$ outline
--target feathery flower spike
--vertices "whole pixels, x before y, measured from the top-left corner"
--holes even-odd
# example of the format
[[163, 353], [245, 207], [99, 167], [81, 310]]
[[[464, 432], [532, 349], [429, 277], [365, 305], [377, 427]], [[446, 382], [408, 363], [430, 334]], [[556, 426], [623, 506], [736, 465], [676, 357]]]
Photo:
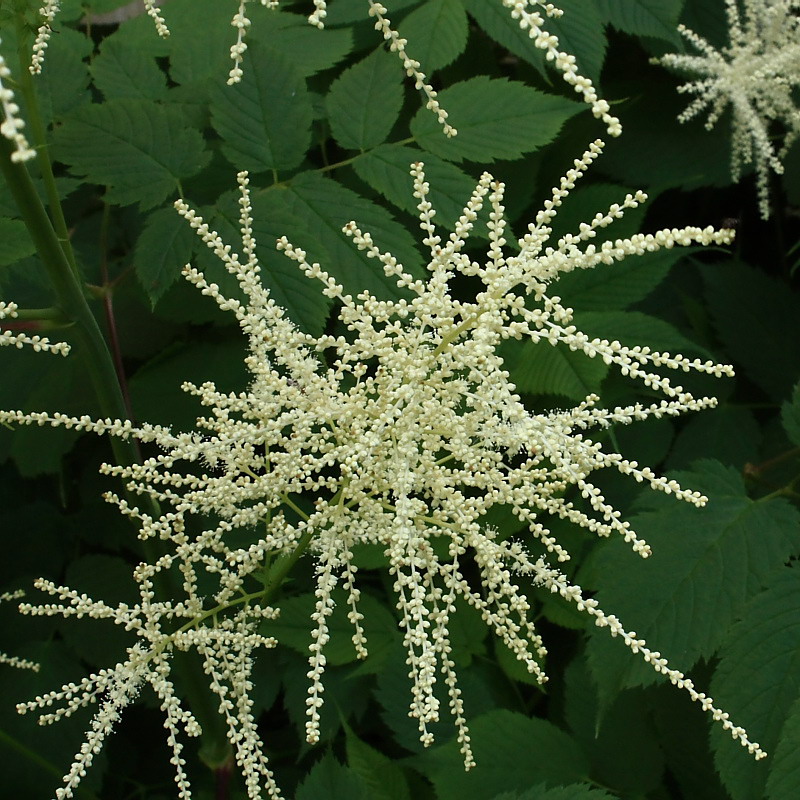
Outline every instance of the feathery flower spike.
[[[185, 278], [237, 318], [250, 348], [244, 360], [252, 378], [245, 392], [224, 393], [210, 382], [182, 386], [210, 410], [193, 432], [176, 433], [164, 427], [53, 414], [0, 411], [0, 422], [59, 426], [157, 443], [163, 452], [134, 466], [103, 466], [103, 473], [122, 477], [131, 491], [151, 496], [169, 510], [156, 520], [112, 495], [122, 513], [140, 521], [141, 537], [160, 537], [172, 549], [155, 564], [141, 564], [134, 573], [142, 601], [134, 607], [110, 607], [42, 579], [37, 586], [61, 599], [57, 605], [24, 605], [25, 612], [113, 618], [140, 637], [124, 663], [20, 707], [34, 711], [61, 702], [62, 710], [44, 714], [47, 722], [91, 702], [102, 703], [84, 746], [66, 780], [69, 793], [140, 684], [151, 683], [163, 704], [182, 798], [189, 796], [177, 736], [178, 726], [194, 734], [197, 726], [165, 683], [170, 651], [198, 647], [224, 712], [251, 798], [259, 797], [260, 785], [278, 797], [255, 733], [245, 682], [235, 692], [220, 663], [245, 663], [256, 646], [269, 646], [269, 619], [276, 613], [256, 600], [265, 592], [258, 578], [268, 558], [308, 551], [316, 558], [316, 603], [311, 617], [306, 734], [309, 742], [318, 741], [334, 588], [343, 589], [357, 657], [368, 656], [353, 545], [380, 544], [388, 560], [412, 684], [410, 711], [425, 745], [432, 743], [431, 725], [442, 713], [435, 683], [442, 681], [466, 768], [474, 765], [467, 720], [449, 634], [458, 598], [475, 608], [488, 626], [539, 681], [545, 681], [545, 646], [533, 623], [528, 599], [514, 578], [519, 574], [573, 602], [696, 701], [758, 759], [765, 753], [682, 673], [572, 584], [552, 565], [570, 559], [570, 552], [546, 526], [548, 515], [568, 520], [598, 536], [620, 535], [644, 558], [651, 550], [591, 481], [593, 471], [609, 467], [683, 501], [702, 507], [706, 498], [591, 440], [589, 430], [712, 407], [714, 398], [696, 398], [661, 373], [666, 369], [730, 376], [730, 367], [587, 336], [574, 326], [572, 311], [551, 290], [560, 275], [677, 245], [730, 243], [733, 231], [688, 227], [594, 243], [604, 228], [646, 199], [642, 192], [631, 195], [553, 243], [551, 225], [561, 203], [603, 149], [596, 140], [566, 174], [518, 242], [518, 253], [505, 254], [504, 185], [485, 172], [449, 235], [438, 230], [422, 163], [410, 168], [420, 227], [431, 257], [424, 278], [412, 275], [353, 221], [343, 231], [408, 294], [403, 300], [382, 300], [365, 291], [355, 297], [300, 248], [281, 237], [277, 246], [338, 305], [343, 335], [309, 336], [291, 322], [260, 280], [247, 173], [239, 173], [242, 253], [235, 253], [184, 200], [175, 207], [239, 283], [240, 297], [227, 296], [198, 269], [187, 264]], [[572, 409], [537, 414], [525, 408], [496, 349], [511, 337], [550, 345], [559, 343], [614, 365], [664, 398], [656, 402], [604, 409], [594, 394]], [[526, 540], [502, 539], [484, 520], [492, 507], [509, 508], [548, 555], [535, 559]], [[489, 206], [489, 245], [486, 261], [473, 262], [463, 249], [483, 207]], [[167, 568], [179, 570], [187, 599], [156, 600], [153, 577]], [[457, 273], [476, 278], [483, 286], [469, 302], [452, 298], [449, 284]], [[217, 588], [207, 600], [197, 592], [199, 571], [213, 575]], [[191, 515], [215, 521], [198, 535], [188, 535], [186, 521]], [[564, 494], [574, 486], [589, 510], [583, 510]], [[308, 512], [293, 499], [302, 495], [316, 499]], [[481, 578], [479, 591], [467, 580], [467, 566]]]
[[[8, 655], [0, 650], [0, 664], [4, 664], [23, 669], [29, 669], [33, 671], [38, 671], [40, 667], [39, 663], [17, 657]], [[19, 599], [24, 596], [24, 592], [20, 590], [13, 592], [8, 592], [0, 593], [0, 602], [7, 602]]]
[[[784, 173], [781, 160], [800, 133], [800, 112], [793, 96], [800, 82], [800, 0], [744, 0], [742, 14], [737, 0], [725, 0], [729, 29], [729, 45], [718, 51], [704, 38], [683, 25], [677, 29], [699, 53], [693, 55], [668, 53], [656, 62], [698, 76], [678, 88], [679, 92], [694, 95], [694, 99], [678, 118], [679, 122], [687, 122], [708, 108], [707, 129], [712, 129], [728, 105], [732, 107], [733, 121], [731, 168], [733, 179], [738, 180], [743, 166], [754, 163], [761, 218], [769, 217], [769, 172]], [[783, 141], [778, 151], [773, 144], [774, 122], [782, 127]]]
[[0, 125], [0, 134], [15, 145], [15, 149], [11, 156], [11, 160], [15, 162], [23, 162], [36, 157], [36, 152], [30, 146], [22, 132], [25, 122], [18, 116], [20, 109], [14, 98], [14, 92], [3, 82], [11, 77], [11, 73], [2, 55], [0, 53], [0, 107], [2, 107], [3, 119]]

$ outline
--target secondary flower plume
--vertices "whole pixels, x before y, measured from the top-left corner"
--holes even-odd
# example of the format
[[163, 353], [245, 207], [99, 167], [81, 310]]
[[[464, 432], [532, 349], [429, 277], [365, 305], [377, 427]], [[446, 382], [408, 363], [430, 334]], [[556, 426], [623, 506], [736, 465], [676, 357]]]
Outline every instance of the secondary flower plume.
[[[761, 217], [769, 217], [769, 171], [784, 173], [781, 160], [800, 132], [800, 113], [793, 95], [800, 81], [800, 0], [744, 0], [742, 14], [737, 0], [726, 0], [730, 42], [719, 51], [700, 35], [682, 25], [678, 29], [699, 54], [666, 54], [659, 63], [699, 77], [678, 87], [680, 92], [695, 95], [694, 99], [678, 119], [684, 123], [708, 108], [707, 129], [712, 129], [729, 104], [733, 115], [732, 157], [731, 166], [734, 180], [738, 180], [742, 166], [754, 163]], [[777, 135], [784, 138], [777, 151], [773, 142]]]
[[[196, 267], [186, 265], [185, 278], [237, 319], [248, 344], [249, 387], [237, 393], [222, 393], [212, 382], [182, 385], [208, 409], [193, 432], [175, 433], [164, 427], [42, 413], [0, 412], [0, 422], [62, 426], [156, 443], [163, 451], [140, 464], [102, 468], [126, 481], [129, 490], [161, 503], [160, 514], [148, 513], [113, 495], [108, 497], [140, 526], [140, 537], [161, 540], [167, 554], [134, 570], [141, 600], [134, 606], [111, 607], [44, 579], [36, 585], [60, 602], [22, 607], [25, 612], [111, 618], [138, 637], [124, 662], [20, 706], [21, 710], [47, 709], [42, 720], [51, 722], [93, 702], [100, 706], [60, 796], [69, 797], [114, 723], [142, 684], [153, 687], [164, 713], [181, 798], [191, 796], [178, 735], [199, 733], [197, 720], [181, 707], [169, 677], [173, 651], [194, 648], [202, 654], [210, 686], [218, 696], [250, 798], [280, 796], [266, 763], [250, 709], [248, 676], [256, 648], [272, 646], [273, 597], [288, 566], [306, 553], [315, 558], [316, 602], [310, 621], [306, 735], [310, 743], [318, 740], [334, 587], [343, 588], [354, 650], [361, 659], [368, 655], [354, 545], [379, 544], [388, 560], [412, 686], [410, 708], [424, 745], [433, 741], [429, 726], [443, 714], [435, 683], [443, 683], [466, 767], [475, 764], [449, 635], [458, 600], [467, 602], [537, 679], [545, 682], [545, 650], [517, 576], [566, 598], [688, 693], [758, 759], [765, 753], [682, 673], [573, 584], [557, 569], [571, 555], [548, 527], [549, 518], [568, 520], [594, 536], [621, 536], [644, 558], [651, 550], [592, 483], [593, 472], [609, 467], [696, 506], [706, 499], [589, 438], [591, 430], [712, 407], [715, 399], [694, 397], [662, 373], [667, 369], [730, 376], [730, 367], [587, 336], [575, 327], [572, 312], [553, 291], [560, 275], [678, 245], [730, 243], [732, 231], [694, 228], [672, 229], [595, 243], [603, 229], [646, 198], [641, 192], [629, 196], [555, 242], [550, 227], [561, 203], [603, 148], [596, 140], [566, 174], [509, 254], [501, 182], [484, 173], [450, 233], [438, 230], [422, 163], [410, 167], [423, 241], [430, 254], [426, 275], [411, 274], [353, 221], [343, 230], [405, 293], [401, 300], [382, 300], [365, 291], [354, 296], [298, 246], [281, 237], [276, 245], [337, 305], [342, 334], [311, 336], [292, 322], [260, 281], [247, 173], [239, 173], [241, 253], [234, 252], [184, 200], [176, 208], [239, 283], [238, 296], [227, 296]], [[497, 349], [508, 338], [532, 340], [542, 347], [565, 346], [605, 361], [664, 397], [659, 401], [606, 409], [593, 394], [572, 409], [532, 414], [522, 401]], [[503, 538], [485, 521], [488, 511], [501, 506], [515, 514], [525, 532], [520, 538]], [[474, 262], [465, 248], [481, 213], [489, 216], [486, 259]], [[450, 285], [458, 274], [479, 286], [468, 301], [455, 298]], [[177, 577], [183, 597], [158, 597], [159, 574]]]

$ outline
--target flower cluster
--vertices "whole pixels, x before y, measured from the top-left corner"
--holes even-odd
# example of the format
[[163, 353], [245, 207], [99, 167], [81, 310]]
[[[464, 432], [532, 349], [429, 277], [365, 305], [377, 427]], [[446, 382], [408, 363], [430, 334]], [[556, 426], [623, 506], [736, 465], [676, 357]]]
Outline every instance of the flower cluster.
[[[150, 686], [160, 702], [180, 800], [191, 798], [191, 788], [182, 754], [181, 730], [188, 737], [200, 736], [202, 729], [192, 713], [181, 705], [170, 675], [175, 652], [194, 650], [200, 655], [209, 686], [219, 701], [219, 708], [251, 799], [260, 797], [263, 786], [271, 798], [281, 796], [262, 750], [249, 694], [256, 649], [275, 647], [276, 639], [260, 634], [259, 628], [278, 613], [263, 601], [263, 590], [246, 594], [233, 590], [239, 579], [216, 553], [225, 549], [219, 545], [229, 526], [205, 532], [196, 540], [187, 534], [183, 513], [167, 514], [156, 522], [127, 507], [125, 501], [110, 495], [125, 513], [142, 520], [141, 537], [156, 535], [172, 549], [152, 564], [142, 563], [132, 573], [140, 594], [138, 603], [112, 606], [45, 579], [36, 580], [34, 587], [57, 598], [58, 603], [20, 604], [22, 614], [105, 619], [134, 632], [137, 638], [120, 663], [16, 706], [19, 712], [40, 711], [39, 724], [51, 724], [91, 705], [99, 705], [85, 739], [56, 796], [58, 800], [70, 799], [123, 712], [146, 684]], [[159, 601], [156, 596], [157, 583], [171, 573], [179, 574], [185, 599]], [[208, 577], [217, 579], [217, 593], [208, 592]]]
[[[23, 332], [15, 333], [10, 330], [0, 330], [0, 346], [15, 346], [20, 349], [26, 344], [32, 346], [37, 353], [43, 351], [66, 356], [69, 352], [70, 348], [68, 344], [63, 342], [53, 343], [47, 338], [35, 334], [31, 336]], [[15, 318], [18, 314], [18, 306], [12, 302], [0, 302], [0, 321], [11, 318]]]
[[[761, 217], [769, 217], [769, 171], [783, 174], [781, 159], [800, 132], [800, 113], [792, 93], [800, 84], [800, 0], [743, 0], [743, 15], [736, 0], [726, 0], [730, 42], [728, 46], [719, 51], [702, 37], [683, 25], [678, 29], [699, 53], [694, 55], [668, 54], [659, 59], [663, 65], [699, 76], [679, 87], [680, 92], [695, 95], [694, 100], [678, 118], [681, 123], [689, 120], [708, 108], [709, 114], [705, 127], [711, 129], [729, 104], [732, 108], [733, 125], [731, 170], [734, 180], [738, 180], [742, 166], [754, 163]], [[784, 138], [778, 151], [772, 141], [777, 133]]]
[[26, 123], [18, 116], [20, 108], [15, 100], [13, 91], [3, 82], [11, 77], [11, 73], [2, 55], [0, 53], [0, 104], [3, 114], [3, 119], [0, 125], [0, 134], [15, 145], [15, 151], [10, 155], [13, 162], [23, 162], [36, 157], [36, 152], [30, 146], [22, 131]]
[[[62, 705], [44, 716], [46, 723], [97, 700], [102, 703], [60, 796], [68, 798], [121, 711], [142, 683], [150, 683], [161, 701], [182, 797], [189, 797], [177, 729], [198, 733], [197, 723], [176, 698], [168, 677], [173, 650], [198, 648], [222, 708], [251, 799], [260, 796], [260, 783], [277, 796], [250, 713], [247, 677], [254, 647], [271, 645], [269, 599], [278, 579], [267, 564], [291, 563], [307, 551], [315, 556], [316, 596], [309, 653], [306, 739], [317, 742], [334, 587], [343, 587], [356, 656], [368, 656], [353, 547], [365, 543], [379, 544], [388, 559], [412, 685], [410, 709], [425, 745], [433, 741], [429, 726], [442, 715], [436, 683], [443, 682], [467, 769], [475, 763], [449, 635], [457, 599], [468, 603], [535, 677], [544, 682], [545, 647], [531, 620], [530, 603], [517, 576], [573, 602], [707, 710], [758, 759], [764, 752], [680, 672], [567, 579], [556, 566], [571, 555], [546, 524], [549, 518], [565, 519], [597, 536], [621, 536], [644, 558], [651, 550], [592, 482], [592, 473], [608, 467], [699, 507], [706, 499], [589, 438], [589, 430], [712, 407], [714, 398], [697, 398], [663, 374], [664, 369], [730, 376], [731, 367], [588, 336], [574, 326], [573, 313], [552, 290], [560, 275], [679, 245], [730, 243], [732, 231], [694, 228], [672, 229], [594, 243], [604, 228], [646, 199], [642, 193], [630, 195], [554, 242], [551, 225], [560, 205], [603, 148], [597, 140], [568, 171], [518, 243], [518, 251], [508, 255], [503, 185], [485, 172], [449, 235], [437, 230], [422, 163], [410, 169], [424, 243], [431, 253], [426, 276], [412, 275], [352, 221], [343, 230], [406, 294], [391, 302], [363, 292], [354, 297], [284, 236], [276, 245], [338, 305], [342, 335], [310, 336], [290, 321], [260, 281], [247, 173], [239, 173], [242, 250], [238, 255], [182, 200], [175, 207], [239, 283], [238, 296], [227, 296], [196, 267], [186, 266], [185, 278], [236, 318], [248, 342], [249, 387], [240, 393], [223, 393], [212, 383], [182, 385], [210, 411], [198, 419], [196, 432], [178, 433], [158, 426], [16, 411], [0, 412], [0, 422], [61, 426], [158, 444], [163, 452], [132, 466], [103, 466], [104, 473], [124, 478], [129, 491], [154, 499], [168, 510], [152, 516], [111, 495], [123, 513], [138, 520], [142, 537], [165, 541], [169, 553], [135, 570], [141, 602], [113, 608], [42, 579], [37, 587], [58, 597], [61, 603], [23, 606], [28, 613], [106, 617], [140, 637], [121, 664], [20, 706], [24, 711]], [[525, 407], [497, 350], [510, 338], [563, 346], [603, 360], [664, 396], [660, 401], [605, 409], [594, 394], [569, 410], [533, 414]], [[486, 514], [498, 506], [510, 510], [527, 530], [525, 539], [503, 539], [486, 521]], [[464, 252], [479, 214], [488, 213], [489, 252], [481, 263]], [[187, 599], [157, 600], [157, 574], [178, 573]], [[469, 302], [452, 297], [450, 286], [457, 274], [478, 281], [480, 288]], [[214, 521], [199, 534], [190, 534], [190, 517]], [[478, 572], [479, 591], [466, 577]]]

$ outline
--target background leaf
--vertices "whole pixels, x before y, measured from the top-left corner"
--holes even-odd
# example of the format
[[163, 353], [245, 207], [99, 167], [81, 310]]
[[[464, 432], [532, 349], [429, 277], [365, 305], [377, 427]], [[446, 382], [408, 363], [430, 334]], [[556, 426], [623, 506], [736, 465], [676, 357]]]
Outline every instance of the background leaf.
[[311, 135], [312, 105], [302, 75], [290, 62], [277, 53], [255, 44], [247, 48], [248, 68], [240, 82], [232, 86], [220, 85], [213, 96], [211, 105], [212, 123], [223, 140], [222, 150], [235, 167], [256, 172], [268, 170], [291, 170], [300, 164], [310, 144]]
[[380, 48], [342, 73], [332, 85], [326, 99], [326, 106], [332, 133], [341, 146], [349, 149], [364, 150], [375, 147], [386, 140], [399, 115], [403, 101], [402, 74], [396, 57]]
[[71, 167], [72, 171], [108, 188], [109, 201], [122, 205], [138, 202], [142, 210], [152, 208], [178, 189], [178, 180], [195, 174], [208, 162], [203, 140], [198, 132], [187, 128], [182, 114], [175, 107], [159, 105], [149, 101], [125, 99], [82, 107], [71, 114], [57, 131], [55, 143], [56, 157]]
[[468, 36], [468, 19], [460, 0], [428, 0], [402, 20], [399, 29], [400, 34], [409, 41], [410, 56], [420, 62], [427, 75], [452, 63], [465, 49]]
[[583, 109], [581, 105], [559, 97], [545, 94], [518, 82], [479, 76], [450, 86], [439, 93], [439, 101], [449, 114], [448, 121], [459, 131], [457, 136], [448, 139], [443, 133], [435, 115], [423, 107], [418, 111], [411, 123], [411, 131], [417, 143], [425, 149], [443, 158], [458, 162], [464, 160], [490, 162], [499, 159], [513, 159], [549, 143], [554, 138], [565, 121]]

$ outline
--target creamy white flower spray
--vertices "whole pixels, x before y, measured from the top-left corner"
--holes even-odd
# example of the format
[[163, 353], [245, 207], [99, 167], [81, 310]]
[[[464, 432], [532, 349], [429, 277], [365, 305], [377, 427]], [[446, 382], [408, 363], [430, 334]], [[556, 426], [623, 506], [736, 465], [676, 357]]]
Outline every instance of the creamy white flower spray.
[[[783, 174], [782, 159], [800, 132], [800, 114], [794, 94], [800, 82], [800, 0], [744, 0], [741, 13], [739, 0], [725, 0], [729, 29], [729, 45], [718, 51], [704, 38], [683, 25], [677, 29], [699, 53], [695, 54], [668, 54], [659, 59], [661, 64], [698, 76], [679, 87], [678, 91], [696, 96], [677, 120], [684, 123], [708, 109], [706, 128], [711, 130], [729, 104], [732, 110], [732, 145], [731, 168], [734, 181], [738, 180], [743, 166], [751, 164], [755, 166], [759, 208], [762, 218], [769, 217], [769, 172]], [[775, 137], [782, 137], [782, 143], [776, 150]]]
[[[388, 302], [363, 291], [354, 297], [300, 248], [282, 237], [276, 246], [337, 302], [343, 334], [310, 336], [291, 322], [260, 281], [247, 173], [239, 173], [242, 252], [237, 255], [184, 200], [175, 206], [239, 283], [241, 297], [227, 296], [196, 267], [186, 266], [185, 278], [236, 318], [249, 344], [245, 364], [252, 380], [244, 392], [224, 393], [211, 382], [184, 385], [209, 411], [193, 432], [177, 433], [163, 427], [45, 413], [0, 412], [0, 423], [61, 426], [158, 444], [163, 452], [136, 465], [102, 467], [105, 473], [123, 478], [129, 491], [154, 498], [164, 510], [158, 518], [109, 495], [140, 526], [140, 537], [162, 539], [168, 554], [134, 570], [140, 598], [136, 605], [112, 607], [41, 578], [38, 588], [59, 598], [56, 604], [23, 604], [25, 613], [109, 618], [137, 635], [125, 661], [20, 706], [21, 711], [42, 710], [45, 724], [96, 702], [99, 709], [58, 797], [69, 798], [120, 715], [142, 685], [150, 684], [161, 702], [181, 798], [191, 797], [179, 736], [199, 734], [199, 725], [179, 701], [169, 677], [172, 653], [194, 648], [202, 655], [211, 690], [217, 694], [250, 798], [279, 796], [252, 719], [249, 676], [256, 650], [272, 646], [273, 597], [292, 565], [306, 553], [315, 557], [316, 601], [311, 620], [306, 736], [318, 742], [333, 588], [343, 587], [356, 655], [368, 657], [353, 546], [362, 543], [380, 544], [388, 560], [412, 685], [410, 711], [425, 746], [433, 741], [430, 725], [442, 715], [435, 683], [443, 682], [466, 769], [475, 764], [449, 636], [458, 598], [470, 604], [538, 681], [545, 681], [543, 641], [533, 625], [529, 601], [516, 576], [566, 598], [683, 690], [758, 759], [766, 754], [693, 682], [568, 580], [556, 567], [571, 555], [546, 524], [549, 517], [565, 518], [596, 536], [622, 536], [642, 558], [651, 550], [591, 481], [593, 472], [608, 467], [699, 507], [707, 499], [588, 438], [589, 430], [712, 407], [714, 398], [696, 398], [660, 373], [665, 369], [730, 376], [730, 367], [587, 336], [574, 326], [572, 313], [551, 290], [561, 274], [679, 245], [730, 243], [733, 232], [708, 228], [667, 229], [594, 244], [603, 229], [646, 198], [637, 192], [553, 243], [550, 228], [560, 205], [603, 148], [598, 140], [576, 161], [517, 244], [518, 252], [505, 254], [504, 185], [485, 172], [450, 234], [437, 230], [422, 163], [410, 171], [424, 240], [431, 254], [425, 277], [411, 275], [352, 221], [343, 230], [407, 295]], [[603, 360], [664, 396], [661, 401], [604, 409], [594, 394], [572, 409], [536, 414], [526, 409], [497, 350], [507, 338], [527, 338], [545, 347], [559, 344]], [[528, 528], [524, 538], [504, 539], [485, 521], [489, 510], [504, 505]], [[475, 262], [464, 251], [475, 221], [488, 205], [489, 246], [485, 261]], [[170, 569], [181, 578], [185, 599], [156, 597], [155, 576]], [[481, 282], [472, 301], [454, 299], [449, 284], [459, 274]], [[481, 576], [478, 590], [466, 579], [467, 568]], [[585, 504], [567, 498], [567, 488], [575, 487]], [[532, 554], [537, 539], [547, 555]]]

